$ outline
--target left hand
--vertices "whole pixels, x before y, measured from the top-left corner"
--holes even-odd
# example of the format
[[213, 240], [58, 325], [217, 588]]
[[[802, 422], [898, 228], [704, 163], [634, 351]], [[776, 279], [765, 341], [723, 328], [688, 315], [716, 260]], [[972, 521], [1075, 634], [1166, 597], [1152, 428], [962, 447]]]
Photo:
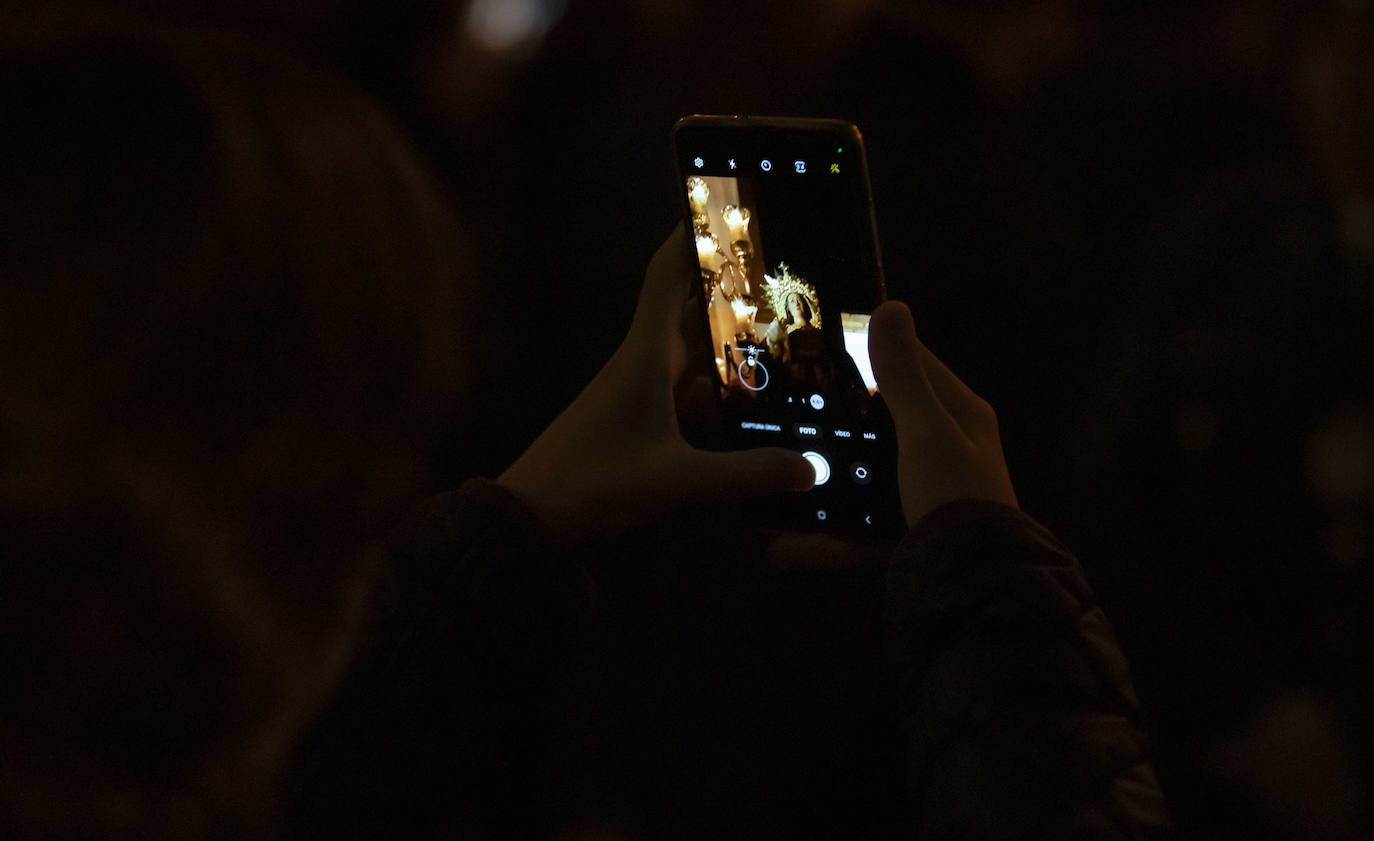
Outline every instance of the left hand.
[[682, 333], [683, 310], [697, 271], [687, 264], [686, 230], [680, 226], [652, 257], [629, 333], [614, 355], [581, 394], [497, 481], [523, 499], [565, 543], [574, 544], [622, 533], [686, 505], [716, 497], [727, 488], [733, 500], [811, 488], [815, 473], [807, 461], [794, 451], [774, 447], [725, 453], [696, 450], [681, 437], [672, 389], [688, 367], [688, 347]]

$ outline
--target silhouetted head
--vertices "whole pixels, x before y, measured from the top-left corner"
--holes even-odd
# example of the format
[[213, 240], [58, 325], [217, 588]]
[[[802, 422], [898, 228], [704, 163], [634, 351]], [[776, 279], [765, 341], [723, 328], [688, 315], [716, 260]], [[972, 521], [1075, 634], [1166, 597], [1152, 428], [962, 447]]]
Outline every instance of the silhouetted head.
[[428, 451], [466, 375], [456, 342], [467, 330], [456, 303], [466, 274], [454, 219], [404, 135], [380, 108], [326, 71], [233, 36], [92, 24], [0, 39], [0, 395], [0, 658], [6, 665], [0, 700], [0, 833], [9, 837], [186, 837], [251, 833], [270, 821], [271, 797], [291, 744], [347, 665], [374, 556], [366, 547], [422, 489]]

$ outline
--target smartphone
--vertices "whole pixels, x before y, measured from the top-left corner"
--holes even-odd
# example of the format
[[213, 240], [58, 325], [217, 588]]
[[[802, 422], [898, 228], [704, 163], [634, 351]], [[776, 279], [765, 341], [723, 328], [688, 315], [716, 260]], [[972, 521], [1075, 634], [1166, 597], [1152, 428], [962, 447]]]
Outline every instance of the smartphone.
[[816, 486], [807, 493], [749, 503], [763, 526], [896, 538], [905, 530], [897, 488], [895, 434], [872, 371], [867, 342], [869, 315], [886, 295], [864, 145], [857, 127], [841, 120], [690, 115], [672, 129], [681, 209], [693, 233], [691, 246], [700, 270], [700, 308], [711, 343], [701, 362], [718, 388], [720, 423], [689, 430], [697, 445], [727, 449], [780, 445], [802, 452], [816, 471]]

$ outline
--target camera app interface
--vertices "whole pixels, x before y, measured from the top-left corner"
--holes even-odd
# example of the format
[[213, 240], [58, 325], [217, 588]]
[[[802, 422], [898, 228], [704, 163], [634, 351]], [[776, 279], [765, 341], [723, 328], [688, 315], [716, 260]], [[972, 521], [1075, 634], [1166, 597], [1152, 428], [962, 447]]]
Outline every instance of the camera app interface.
[[867, 346], [869, 314], [881, 296], [881, 277], [861, 170], [839, 139], [797, 142], [782, 135], [732, 146], [727, 139], [700, 143], [680, 138], [686, 192], [720, 391], [736, 440], [744, 446], [787, 446], [802, 452], [816, 470], [816, 489], [787, 503], [787, 517], [796, 525], [843, 531], [890, 533], [899, 528], [890, 424], [874, 379]]
[[[792, 397], [799, 390], [835, 394], [842, 378], [826, 345], [823, 329], [826, 317], [817, 283], [827, 285], [823, 268], [819, 278], [813, 269], [821, 269], [805, 250], [790, 255], [801, 267], [788, 264], [786, 255], [773, 256], [760, 245], [762, 226], [755, 187], [742, 178], [692, 175], [686, 181], [713, 345], [718, 352], [716, 363], [723, 388], [739, 395], [738, 404], [769, 403], [762, 393], [772, 387], [771, 397], [783, 392]], [[870, 395], [876, 390], [866, 349], [867, 314], [835, 312], [844, 335], [844, 348]]]

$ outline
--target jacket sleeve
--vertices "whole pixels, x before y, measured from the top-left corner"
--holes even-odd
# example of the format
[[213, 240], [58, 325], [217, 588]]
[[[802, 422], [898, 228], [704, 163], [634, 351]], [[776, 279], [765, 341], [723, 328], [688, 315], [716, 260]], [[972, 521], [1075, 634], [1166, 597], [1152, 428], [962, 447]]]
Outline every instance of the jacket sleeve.
[[491, 481], [474, 480], [426, 502], [390, 542], [390, 560], [375, 591], [375, 610], [356, 665], [329, 713], [308, 739], [295, 775], [291, 820], [297, 838], [425, 837], [433, 835], [517, 837], [550, 821], [548, 791], [561, 789], [564, 769], [549, 765], [550, 747], [566, 735], [567, 720], [560, 702], [566, 660], [594, 603], [594, 587], [584, 568], [559, 549], [543, 525], [512, 495]]
[[910, 748], [908, 791], [916, 837], [936, 839], [1147, 839], [1167, 836], [1170, 820], [1151, 762], [1140, 710], [1123, 654], [1077, 560], [1048, 532], [1014, 508], [970, 500], [948, 504], [924, 518], [899, 546], [889, 573], [884, 607], [901, 702], [901, 721]]

